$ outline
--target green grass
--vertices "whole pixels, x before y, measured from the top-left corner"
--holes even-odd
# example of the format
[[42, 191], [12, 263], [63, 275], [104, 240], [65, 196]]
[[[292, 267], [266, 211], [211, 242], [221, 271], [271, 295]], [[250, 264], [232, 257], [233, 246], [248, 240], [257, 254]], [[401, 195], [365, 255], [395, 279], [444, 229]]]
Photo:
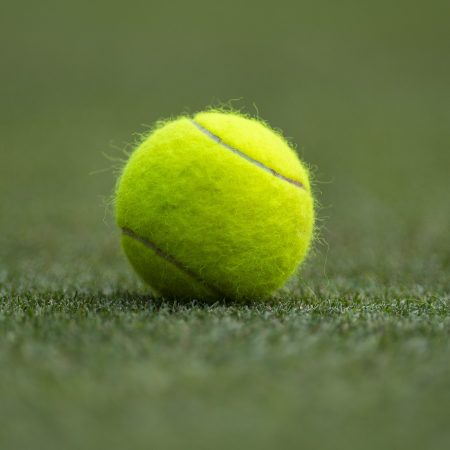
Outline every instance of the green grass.
[[320, 294], [309, 292], [268, 304], [202, 306], [197, 304], [156, 303], [148, 297], [113, 288], [98, 292], [68, 287], [59, 291], [26, 289], [16, 293], [11, 285], [2, 292], [0, 380], [2, 436], [6, 438], [6, 449], [12, 441], [21, 448], [35, 447], [37, 441], [44, 448], [75, 448], [98, 445], [115, 449], [125, 445], [191, 448], [229, 448], [237, 445], [267, 448], [278, 445], [295, 448], [302, 444], [309, 448], [445, 448], [449, 438], [447, 423], [450, 385], [448, 300], [438, 287], [432, 294], [417, 286], [409, 289], [356, 286], [340, 292], [337, 288], [317, 287]]
[[[450, 115], [448, 2], [327, 2], [288, 2], [282, 9], [270, 2], [246, 2], [239, 5], [183, 2], [175, 15], [175, 5], [134, 1], [124, 6], [115, 2], [44, 2], [7, 5], [0, 16], [0, 196], [0, 447], [6, 449], [152, 448], [159, 449], [265, 448], [346, 449], [444, 449], [450, 446], [450, 253], [448, 185]], [[162, 302], [153, 298], [131, 270], [120, 249], [109, 202], [115, 179], [108, 156], [120, 159], [137, 132], [143, 132], [154, 120], [231, 98], [236, 106], [258, 113], [297, 142], [300, 155], [314, 168], [321, 238], [298, 276], [269, 303], [217, 304]]]

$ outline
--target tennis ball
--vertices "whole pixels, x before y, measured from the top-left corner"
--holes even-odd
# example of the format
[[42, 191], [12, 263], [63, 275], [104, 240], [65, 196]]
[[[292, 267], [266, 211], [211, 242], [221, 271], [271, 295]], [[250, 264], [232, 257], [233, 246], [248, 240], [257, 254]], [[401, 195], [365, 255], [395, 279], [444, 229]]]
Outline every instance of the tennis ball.
[[286, 282], [306, 255], [312, 239], [314, 222], [313, 200], [307, 171], [293, 150], [282, 136], [262, 122], [239, 114], [216, 111], [205, 111], [190, 117], [184, 116], [171, 121], [159, 123], [131, 155], [118, 181], [115, 203], [117, 223], [122, 233], [121, 239], [124, 250], [131, 264], [140, 276], [158, 293], [166, 297], [206, 299], [254, 299], [266, 297]]

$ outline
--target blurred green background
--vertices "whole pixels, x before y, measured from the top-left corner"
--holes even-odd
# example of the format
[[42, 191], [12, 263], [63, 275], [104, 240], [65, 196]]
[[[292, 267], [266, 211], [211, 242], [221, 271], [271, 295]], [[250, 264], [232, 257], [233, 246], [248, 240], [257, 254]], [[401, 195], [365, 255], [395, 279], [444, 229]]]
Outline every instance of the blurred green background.
[[432, 240], [441, 240], [449, 218], [448, 185], [450, 117], [448, 2], [430, 2], [426, 7], [420, 2], [233, 2], [81, 2], [5, 2], [0, 17], [2, 66], [0, 91], [1, 161], [0, 169], [2, 234], [20, 235], [24, 244], [38, 228], [41, 238], [60, 234], [63, 220], [65, 232], [78, 241], [108, 234], [112, 231], [104, 227], [102, 203], [112, 192], [114, 177], [106, 169], [114, 165], [103, 154], [119, 158], [134, 140], [133, 132], [141, 132], [158, 119], [232, 100], [231, 105], [262, 116], [296, 142], [301, 155], [316, 171], [316, 184], [325, 231], [324, 236], [334, 253], [334, 240], [351, 239], [353, 252], [367, 252], [368, 239], [377, 244], [371, 250], [382, 253], [403, 246], [427, 245]]
[[[118, 411], [125, 400], [113, 394], [114, 404], [105, 401], [125, 373], [111, 365], [112, 381], [106, 376], [109, 354], [118, 366], [130, 363], [131, 332], [124, 324], [145, 310], [112, 300], [146, 292], [124, 260], [119, 247], [110, 202], [116, 175], [113, 169], [135, 141], [155, 120], [223, 103], [259, 115], [296, 142], [300, 155], [314, 170], [321, 238], [303, 271], [303, 277], [292, 282], [297, 302], [312, 294], [339, 300], [366, 293], [372, 306], [377, 300], [396, 301], [405, 298], [429, 299], [430, 315], [414, 337], [432, 346], [448, 344], [448, 317], [450, 117], [449, 1], [229, 1], [225, 2], [83, 1], [2, 1], [0, 20], [0, 295], [5, 306], [0, 314], [2, 393], [5, 397], [2, 416], [10, 424], [21, 424], [46, 448], [78, 427], [57, 425], [57, 418], [74, 401], [73, 424], [86, 412], [98, 430], [88, 442], [102, 442], [102, 433], [109, 429], [113, 436], [109, 445], [114, 446], [114, 427], [121, 428], [122, 418], [100, 419], [107, 409]], [[314, 393], [325, 387], [312, 428], [303, 437], [339, 448], [335, 437], [328, 443], [320, 425], [325, 410], [338, 411], [340, 402], [352, 404], [351, 384], [335, 387], [333, 380], [345, 380], [345, 373], [333, 368], [333, 333], [321, 336], [330, 347], [326, 366], [334, 375], [321, 387], [311, 384]], [[226, 406], [222, 421], [236, 419], [270, 433], [271, 415], [249, 418], [277, 375], [252, 366], [249, 373], [260, 379], [252, 391], [251, 375], [246, 379], [250, 390], [248, 401]], [[408, 446], [414, 448], [446, 414], [449, 387], [442, 375], [438, 388], [423, 399], [388, 408], [389, 421], [425, 405], [436, 405], [438, 412], [420, 434], [421, 419], [403, 422], [413, 430]], [[195, 371], [175, 379], [186, 388], [170, 399], [177, 410], [177, 400], [189, 396], [188, 410], [205, 420], [209, 414], [207, 405], [198, 406], [201, 378]], [[373, 406], [384, 391], [374, 380], [358, 385], [360, 402], [343, 426], [358, 418], [362, 440], [372, 430], [364, 421], [365, 402]], [[394, 381], [391, 392], [398, 392], [407, 373], [417, 373], [409, 394], [421, 383], [414, 360], [397, 369], [394, 354], [380, 353], [380, 365], [386, 360]], [[219, 377], [216, 385], [207, 377], [207, 393], [222, 384], [217, 398], [224, 401], [230, 370], [244, 370], [245, 350], [229, 365], [208, 373]], [[148, 367], [154, 382], [164, 384], [167, 373], [180, 367], [162, 362], [155, 367], [146, 360], [127, 382], [140, 384]], [[96, 306], [105, 301], [122, 334], [109, 342], [102, 316], [95, 316]], [[62, 323], [79, 331], [64, 370], [58, 364], [58, 352], [66, 352]], [[210, 323], [197, 349], [212, 341], [229, 312], [216, 312], [217, 331]], [[59, 385], [67, 375], [72, 381], [71, 392], [60, 405], [51, 384]], [[194, 310], [178, 313], [168, 329], [192, 325]], [[300, 368], [285, 368], [286, 391], [274, 394], [287, 401], [295, 391], [288, 378]], [[438, 352], [435, 361], [440, 373], [448, 375], [447, 353]], [[128, 407], [137, 415], [148, 414], [137, 393]], [[160, 418], [162, 441], [170, 434], [171, 417]], [[81, 295], [88, 319], [69, 304]], [[189, 363], [209, 361], [188, 346]], [[318, 399], [312, 394], [297, 420], [301, 421]], [[104, 407], [94, 412], [97, 383], [107, 385], [96, 400]], [[189, 437], [182, 420], [175, 419], [174, 430]], [[383, 402], [372, 420], [383, 427]], [[437, 433], [429, 448], [439, 448], [445, 438]], [[70, 378], [79, 371], [92, 381], [82, 383]], [[145, 355], [144, 330], [135, 344]], [[286, 446], [297, 419], [285, 429]], [[434, 299], [442, 306], [434, 323]], [[29, 393], [19, 401], [13, 394], [15, 390]], [[310, 366], [311, 381], [322, 368]], [[274, 414], [282, 410], [282, 402], [273, 402]], [[70, 305], [58, 314], [57, 301]], [[267, 366], [284, 363], [267, 357]], [[265, 326], [255, 328], [256, 343]], [[131, 308], [130, 316], [122, 317], [122, 308]], [[247, 342], [249, 355], [259, 352]], [[136, 425], [136, 442], [143, 431]], [[259, 321], [264, 313], [253, 310]], [[307, 352], [302, 357], [321, 358]], [[365, 334], [354, 334], [355, 343]], [[165, 397], [156, 395], [161, 406]]]

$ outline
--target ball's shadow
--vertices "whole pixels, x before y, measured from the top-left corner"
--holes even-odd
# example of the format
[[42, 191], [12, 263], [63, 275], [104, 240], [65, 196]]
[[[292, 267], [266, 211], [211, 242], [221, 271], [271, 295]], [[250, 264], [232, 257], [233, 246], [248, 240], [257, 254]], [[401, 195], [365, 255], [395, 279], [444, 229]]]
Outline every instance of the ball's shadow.
[[[117, 309], [133, 311], [146, 311], [150, 310], [156, 312], [163, 309], [165, 313], [190, 310], [209, 310], [219, 308], [252, 307], [261, 306], [261, 302], [254, 300], [242, 300], [238, 301], [224, 298], [213, 302], [194, 298], [173, 298], [157, 297], [151, 294], [134, 293], [129, 291], [117, 291], [106, 295], [97, 295], [98, 301], [104, 305], [109, 304], [112, 308]], [[272, 302], [268, 301], [262, 304], [269, 304]]]

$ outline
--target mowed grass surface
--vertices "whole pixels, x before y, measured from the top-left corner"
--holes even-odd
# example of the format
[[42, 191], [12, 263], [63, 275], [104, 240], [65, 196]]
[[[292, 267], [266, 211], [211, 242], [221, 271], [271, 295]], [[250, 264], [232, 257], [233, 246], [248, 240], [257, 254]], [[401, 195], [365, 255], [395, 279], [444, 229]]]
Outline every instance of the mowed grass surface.
[[[172, 448], [442, 449], [450, 446], [450, 316], [449, 312], [450, 220], [448, 176], [450, 131], [447, 3], [435, 1], [428, 4], [379, 2], [370, 6], [354, 2], [315, 4], [288, 2], [281, 9], [264, 2], [221, 5], [182, 3], [178, 7], [140, 3], [44, 2], [23, 7], [10, 3], [0, 17], [2, 68], [0, 76], [0, 443], [1, 449]], [[299, 275], [273, 299], [265, 303], [201, 305], [159, 301], [151, 297], [130, 269], [120, 249], [109, 201], [116, 177], [111, 167], [132, 147], [133, 132], [141, 132], [156, 119], [231, 98], [243, 98], [234, 105], [252, 112], [256, 103], [262, 116], [297, 142], [300, 155], [314, 168], [321, 238]]]

